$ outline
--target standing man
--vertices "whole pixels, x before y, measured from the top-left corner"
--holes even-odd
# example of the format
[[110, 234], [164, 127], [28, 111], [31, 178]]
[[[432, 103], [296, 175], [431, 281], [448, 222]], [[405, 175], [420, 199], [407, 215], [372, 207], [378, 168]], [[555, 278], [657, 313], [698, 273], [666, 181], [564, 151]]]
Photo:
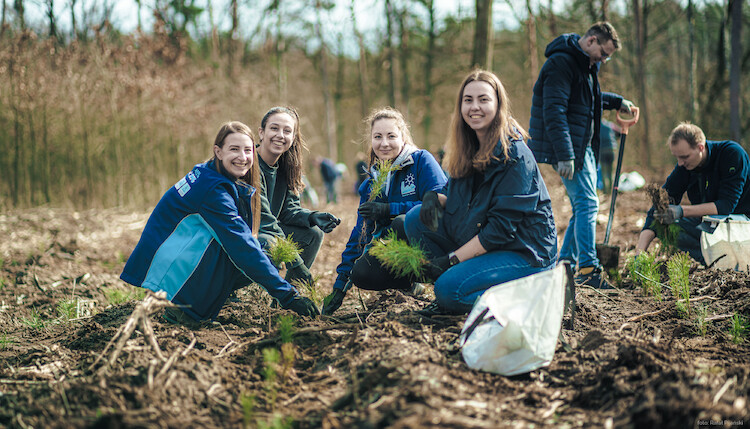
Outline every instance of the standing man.
[[321, 175], [326, 191], [326, 197], [327, 203], [337, 203], [336, 183], [341, 176], [341, 174], [337, 169], [335, 163], [331, 160], [318, 155], [315, 159], [315, 162], [319, 167]]
[[[750, 216], [750, 160], [747, 153], [738, 143], [731, 141], [707, 141], [703, 132], [698, 126], [685, 122], [677, 126], [670, 135], [667, 141], [670, 151], [677, 159], [677, 164], [663, 186], [669, 195], [670, 203], [666, 211], [654, 213], [653, 207], [649, 210], [644, 227], [640, 234], [636, 249], [637, 254], [647, 249], [656, 235], [653, 226], [655, 220], [665, 225], [675, 223], [682, 228], [678, 235], [676, 246], [690, 255], [694, 259], [705, 264], [700, 245], [700, 230], [696, 227], [701, 223], [703, 215], [713, 215], [744, 214]], [[686, 192], [691, 205], [678, 205]]]
[[565, 34], [558, 37], [547, 46], [545, 53], [547, 59], [541, 70], [533, 90], [529, 145], [538, 162], [551, 164], [560, 175], [572, 205], [572, 216], [566, 230], [559, 259], [566, 259], [578, 265], [577, 283], [600, 288], [612, 288], [601, 276], [602, 270], [595, 249], [596, 216], [599, 204], [596, 188], [600, 138], [600, 128], [603, 109], [616, 109], [629, 114], [633, 103], [614, 93], [601, 92], [598, 80], [599, 69], [620, 47], [617, 32], [609, 22], [595, 23], [583, 36], [576, 34]]

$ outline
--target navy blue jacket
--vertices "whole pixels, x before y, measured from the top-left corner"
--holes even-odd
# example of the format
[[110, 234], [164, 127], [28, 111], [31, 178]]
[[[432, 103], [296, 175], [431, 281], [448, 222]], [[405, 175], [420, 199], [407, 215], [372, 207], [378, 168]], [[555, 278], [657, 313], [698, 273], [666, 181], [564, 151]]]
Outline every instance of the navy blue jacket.
[[[451, 178], [443, 191], [447, 198], [443, 220], [449, 238], [460, 247], [477, 235], [482, 246], [489, 252], [495, 250], [514, 251], [524, 256], [532, 266], [539, 267], [548, 265], [557, 259], [557, 239], [550, 197], [533, 154], [522, 140], [511, 140], [508, 160], [503, 162], [502, 146], [498, 143], [494, 151], [495, 157], [481, 175], [469, 175], [463, 178]], [[480, 184], [475, 184], [474, 180], [481, 180]]]
[[617, 94], [601, 92], [598, 80], [599, 62], [590, 67], [590, 58], [581, 48], [579, 44], [580, 36], [576, 34], [565, 34], [558, 37], [547, 46], [545, 53], [547, 59], [534, 86], [529, 130], [531, 137], [528, 143], [538, 162], [556, 165], [558, 161], [575, 160], [576, 169], [582, 169], [585, 150], [590, 140], [594, 151], [595, 159], [599, 159], [599, 137], [602, 109], [620, 109], [623, 98]]
[[[733, 141], [706, 141], [707, 159], [705, 164], [692, 170], [677, 165], [667, 178], [663, 188], [667, 191], [671, 204], [679, 204], [686, 192], [691, 204], [695, 205], [710, 202], [715, 203], [719, 215], [740, 214], [750, 215], [750, 160], [746, 151], [737, 143]], [[653, 206], [648, 213], [644, 229], [652, 229], [653, 217]]]
[[196, 165], [187, 175], [165, 193], [151, 214], [138, 243], [130, 256], [120, 277], [125, 282], [157, 292], [165, 291], [169, 300], [176, 304], [188, 306], [182, 310], [196, 320], [215, 318], [232, 290], [256, 281], [284, 306], [288, 305], [298, 292], [281, 277], [266, 255], [261, 251], [260, 244], [252, 235], [250, 227], [252, 212], [245, 218], [239, 214], [240, 199], [244, 199], [247, 207], [251, 207], [250, 198], [255, 191], [252, 187], [239, 185], [217, 172], [212, 161]]
[[[381, 193], [374, 201], [389, 203], [391, 218], [406, 213], [412, 208], [420, 204], [425, 193], [432, 190], [439, 191], [446, 183], [446, 178], [440, 166], [430, 152], [425, 150], [417, 150], [406, 157], [400, 164], [401, 168], [394, 173], [385, 192]], [[375, 224], [370, 221], [365, 224], [364, 219], [358, 215], [356, 224], [351, 233], [345, 249], [342, 254], [342, 260], [336, 270], [338, 274], [334, 288], [343, 289], [348, 279], [356, 259], [361, 256], [372, 239], [375, 232]], [[360, 197], [360, 205], [369, 200], [371, 178], [368, 177], [361, 185], [358, 190]], [[383, 225], [380, 230], [384, 229], [389, 225]]]

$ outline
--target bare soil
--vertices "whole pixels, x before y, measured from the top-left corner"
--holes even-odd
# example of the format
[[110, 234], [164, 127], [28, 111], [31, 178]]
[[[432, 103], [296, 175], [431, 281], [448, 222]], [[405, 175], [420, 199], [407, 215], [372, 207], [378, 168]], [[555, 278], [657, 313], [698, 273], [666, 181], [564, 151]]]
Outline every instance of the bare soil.
[[[264, 362], [264, 350], [281, 349], [279, 319], [290, 312], [269, 307], [269, 295], [255, 285], [240, 291], [240, 302], [227, 303], [215, 323], [192, 329], [163, 322], [159, 302], [132, 300], [113, 305], [112, 291], [136, 292], [117, 278], [144, 225], [150, 211], [131, 212], [120, 209], [79, 212], [43, 208], [0, 214], [0, 427], [26, 428], [61, 427], [230, 427], [417, 428], [581, 427], [688, 428], [703, 426], [745, 426], [750, 420], [750, 341], [731, 342], [729, 316], [736, 313], [750, 318], [750, 275], [743, 273], [709, 270], [693, 264], [690, 276], [693, 306], [705, 305], [709, 321], [704, 336], [697, 333], [696, 318], [681, 318], [669, 291], [661, 302], [634, 288], [623, 265], [633, 248], [651, 197], [643, 190], [620, 194], [610, 244], [621, 246], [619, 289], [604, 291], [583, 287], [577, 288], [577, 311], [573, 327], [566, 319], [563, 332], [573, 351], [559, 347], [551, 366], [520, 376], [508, 377], [472, 370], [465, 365], [456, 342], [464, 320], [458, 316], [424, 318], [413, 312], [430, 302], [430, 294], [418, 299], [398, 292], [369, 293], [352, 291], [335, 318], [299, 319], [296, 323], [292, 358], [271, 366], [273, 377]], [[329, 292], [342, 249], [355, 220], [356, 198], [346, 193], [338, 204], [320, 208], [341, 216], [343, 224], [327, 236], [312, 272], [319, 276], [318, 300]], [[545, 169], [561, 236], [571, 212], [558, 178]], [[58, 309], [60, 301], [95, 300], [95, 315], [79, 314], [77, 320], [63, 320]], [[598, 236], [603, 237], [609, 209], [607, 197], [602, 195]]]

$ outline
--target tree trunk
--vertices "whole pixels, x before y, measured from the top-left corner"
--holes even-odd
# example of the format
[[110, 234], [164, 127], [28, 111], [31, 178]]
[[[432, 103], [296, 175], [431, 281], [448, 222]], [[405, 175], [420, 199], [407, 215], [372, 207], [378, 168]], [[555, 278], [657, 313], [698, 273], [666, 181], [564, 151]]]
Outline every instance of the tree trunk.
[[354, 35], [357, 39], [359, 50], [358, 68], [359, 72], [358, 75], [360, 91], [361, 118], [366, 117], [369, 106], [367, 90], [368, 79], [367, 78], [367, 53], [362, 34], [358, 29], [354, 7], [354, 0], [352, 0], [350, 6], [350, 11]]
[[287, 73], [285, 64], [284, 53], [286, 48], [282, 33], [283, 16], [281, 6], [281, 1], [278, 1], [276, 9], [277, 14], [276, 31], [276, 38], [274, 47], [275, 55], [277, 78], [277, 88], [281, 99], [287, 99]]
[[430, 131], [432, 119], [432, 102], [434, 87], [432, 80], [433, 65], [435, 53], [436, 29], [435, 9], [433, 0], [424, 0], [424, 3], [428, 10], [429, 22], [428, 42], [427, 51], [425, 54], [424, 71], [424, 93], [425, 113], [423, 119], [423, 125], [424, 133], [423, 137], [424, 143], [424, 147], [429, 150], [430, 148]]
[[492, 0], [476, 0], [476, 16], [475, 33], [473, 53], [472, 66], [490, 70], [492, 67], [493, 28], [492, 26]]
[[393, 33], [393, 15], [392, 4], [390, 0], [385, 0], [385, 9], [387, 28], [385, 39], [385, 46], [388, 59], [387, 68], [389, 76], [389, 92], [388, 94], [390, 106], [396, 108], [396, 97], [395, 70], [394, 72], [395, 64], [395, 56], [393, 49], [391, 38]]
[[[71, 40], [77, 40], [77, 30], [76, 17], [75, 8], [78, 0], [70, 0], [69, 5], [70, 5], [71, 27]], [[140, 0], [136, 3], [138, 4], [139, 22], [140, 24]]]
[[740, 142], [742, 137], [740, 118], [741, 112], [740, 96], [741, 94], [741, 67], [742, 45], [741, 33], [742, 21], [742, 6], [743, 0], [730, 0], [731, 32], [731, 54], [730, 73], [729, 77], [730, 81], [729, 89], [730, 101], [730, 135], [733, 140]]
[[26, 30], [25, 13], [24, 3], [23, 0], [14, 0], [13, 6], [16, 13], [17, 19], [22, 32]]
[[532, 9], [531, 0], [527, 0], [526, 3], [528, 17], [526, 21], [527, 41], [527, 45], [529, 61], [529, 88], [533, 88], [538, 75], [538, 68], [539, 70], [537, 51], [536, 19]]
[[641, 165], [645, 166], [652, 167], [652, 158], [650, 153], [649, 140], [649, 117], [647, 92], [646, 70], [645, 66], [646, 62], [647, 18], [648, 14], [648, 0], [633, 0], [633, 12], [636, 42], [636, 71], [637, 83], [639, 90], [640, 102], [638, 103], [640, 110], [641, 123], [643, 124], [644, 135], [643, 139], [640, 139], [641, 145]]
[[49, 38], [57, 38], [57, 32], [56, 19], [54, 11], [54, 0], [44, 0], [47, 8], [46, 13], [49, 23]]
[[328, 157], [334, 159], [336, 156], [336, 145], [335, 147], [336, 137], [335, 120], [328, 78], [327, 53], [327, 47], [324, 39], [322, 35], [322, 31], [321, 6], [319, 2], [316, 5], [316, 13], [315, 32], [320, 42], [320, 69], [325, 109], [325, 133], [328, 150]]
[[409, 42], [409, 31], [407, 27], [406, 16], [407, 12], [405, 8], [397, 12], [397, 21], [399, 26], [400, 40], [400, 57], [401, 79], [401, 111], [408, 123], [409, 115], [409, 102], [410, 82], [408, 68], [408, 64], [410, 55]]
[[[335, 114], [337, 118], [342, 118], [343, 114], [341, 109], [344, 90], [344, 82], [346, 59], [344, 55], [343, 38], [342, 34], [339, 32], [338, 39], [337, 66], [336, 79], [336, 85], [334, 91], [334, 102]], [[337, 149], [336, 153], [337, 157], [332, 159], [337, 162], [344, 160], [344, 146], [343, 135], [344, 123], [340, 120], [336, 122], [336, 145]]]
[[693, 0], [689, 0], [688, 5], [687, 16], [689, 31], [689, 75], [688, 79], [689, 87], [689, 96], [690, 100], [689, 105], [689, 118], [691, 122], [695, 123], [698, 110], [697, 82], [696, 80], [697, 58], [695, 46], [695, 25]]
[[234, 73], [235, 65], [239, 52], [238, 48], [239, 42], [239, 23], [238, 0], [231, 0], [230, 10], [231, 8], [231, 29], [228, 49], [229, 55], [228, 68], [228, 72], [231, 77]]
[[556, 17], [553, 10], [553, 1], [555, 0], [549, 0], [548, 5], [548, 9], [549, 13], [548, 22], [550, 33], [554, 38], [558, 34], [556, 22]]

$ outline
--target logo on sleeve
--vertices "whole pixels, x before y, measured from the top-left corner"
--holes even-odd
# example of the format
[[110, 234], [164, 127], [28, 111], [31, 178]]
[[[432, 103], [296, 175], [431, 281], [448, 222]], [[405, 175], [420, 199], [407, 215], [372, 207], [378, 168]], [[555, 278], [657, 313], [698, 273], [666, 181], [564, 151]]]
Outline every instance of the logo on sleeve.
[[416, 189], [415, 178], [413, 173], [409, 173], [401, 183], [401, 196], [407, 196], [416, 194]]
[[186, 178], [183, 178], [175, 184], [175, 188], [180, 196], [183, 197], [191, 188], [189, 184], [187, 182]]
[[730, 174], [735, 172], [736, 170], [736, 168], [735, 167], [731, 167], [730, 166], [729, 171]]

